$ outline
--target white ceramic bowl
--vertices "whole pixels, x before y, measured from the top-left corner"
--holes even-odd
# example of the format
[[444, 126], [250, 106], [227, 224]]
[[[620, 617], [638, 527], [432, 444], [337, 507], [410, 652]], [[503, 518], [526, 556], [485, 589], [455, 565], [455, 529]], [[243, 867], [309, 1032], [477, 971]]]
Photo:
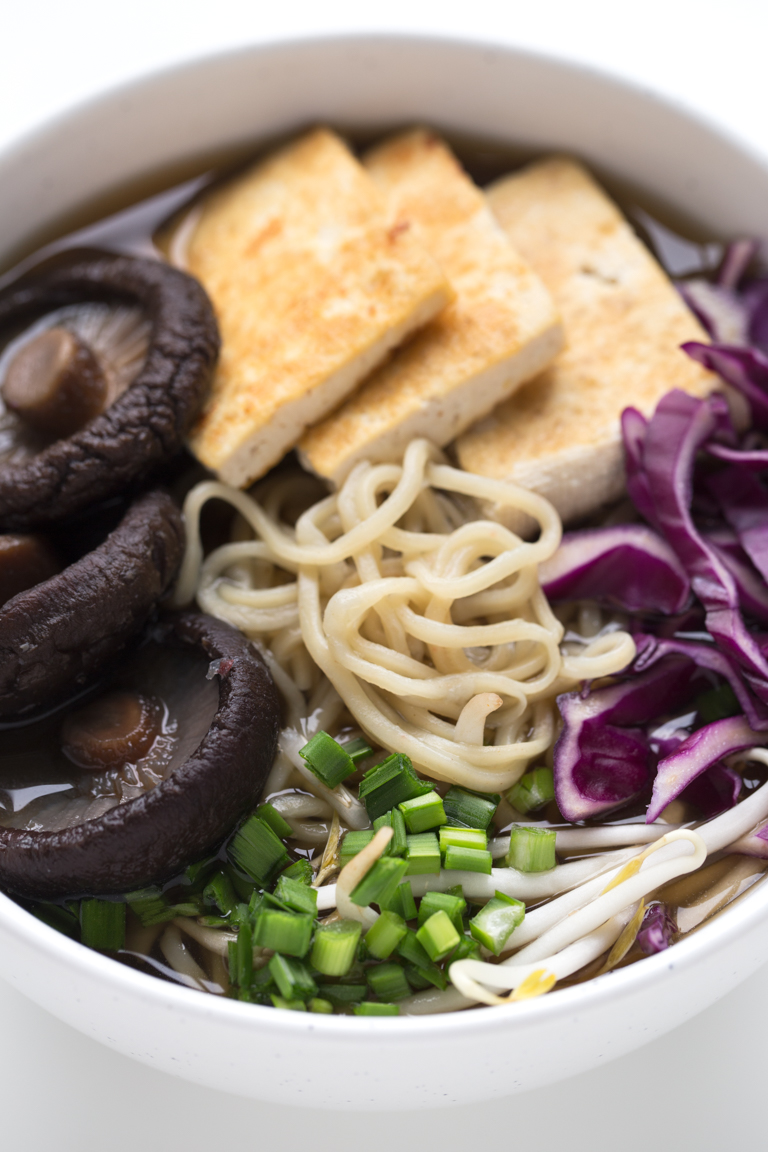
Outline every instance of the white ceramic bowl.
[[[138, 177], [211, 152], [321, 121], [367, 127], [418, 122], [548, 150], [567, 150], [666, 200], [716, 233], [768, 235], [768, 168], [694, 116], [620, 81], [555, 61], [497, 47], [417, 38], [363, 37], [327, 39], [254, 48], [197, 62], [121, 89], [69, 113], [0, 156], [0, 259], [77, 206]], [[563, 1078], [619, 1056], [662, 1034], [712, 1003], [768, 958], [768, 885], [759, 885], [722, 916], [667, 952], [577, 987], [513, 1006], [419, 1019], [328, 1018], [273, 1010], [209, 997], [141, 974], [79, 946], [45, 926], [0, 894], [0, 976], [83, 1033], [148, 1064], [205, 1085], [276, 1102], [353, 1109], [415, 1108], [501, 1096]]]

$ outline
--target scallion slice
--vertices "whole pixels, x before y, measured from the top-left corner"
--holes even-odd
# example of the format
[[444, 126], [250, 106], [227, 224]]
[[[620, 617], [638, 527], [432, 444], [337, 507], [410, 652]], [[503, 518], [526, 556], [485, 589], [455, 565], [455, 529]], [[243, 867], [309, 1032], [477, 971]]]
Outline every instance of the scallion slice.
[[80, 940], [80, 921], [75, 912], [61, 905], [45, 902], [35, 903], [30, 909], [31, 914], [50, 927], [76, 940]]
[[490, 851], [449, 845], [445, 851], [444, 864], [446, 870], [469, 871], [488, 875], [492, 874], [492, 857]]
[[538, 767], [526, 772], [507, 793], [507, 800], [521, 815], [538, 810], [555, 798], [553, 772], [551, 768], [543, 767]]
[[306, 1005], [303, 1000], [299, 999], [289, 1000], [275, 994], [271, 994], [271, 1000], [274, 1007], [289, 1010], [306, 1012]]
[[438, 793], [433, 790], [421, 796], [410, 799], [399, 804], [399, 810], [402, 814], [408, 833], [416, 834], [440, 827], [445, 824], [447, 819], [444, 808], [442, 799]]
[[402, 917], [391, 911], [384, 910], [363, 938], [367, 949], [372, 957], [381, 960], [386, 960], [397, 947], [405, 935], [407, 927]]
[[408, 865], [407, 875], [436, 874], [440, 873], [441, 857], [437, 835], [431, 832], [407, 836], [406, 858]]
[[246, 820], [230, 841], [228, 852], [235, 865], [262, 887], [269, 887], [277, 874], [292, 862], [282, 842], [267, 822], [255, 814]]
[[386, 759], [366, 772], [359, 787], [359, 798], [364, 801], [369, 816], [372, 821], [402, 802], [432, 791], [432, 785], [420, 779], [413, 768], [410, 759], [403, 754], [393, 753]]
[[346, 1005], [359, 1003], [363, 1000], [367, 992], [366, 984], [321, 984], [320, 990], [324, 998], [338, 1004]]
[[292, 836], [292, 828], [272, 804], [268, 803], [263, 803], [257, 807], [255, 815], [266, 822], [279, 838], [284, 840]]
[[439, 833], [440, 850], [444, 854], [448, 846], [480, 850], [486, 850], [488, 840], [486, 831], [482, 829], [444, 826], [440, 828]]
[[358, 737], [346, 743], [341, 746], [346, 754], [350, 757], [355, 765], [359, 764], [363, 760], [372, 755], [373, 750], [364, 739]]
[[300, 961], [275, 953], [270, 959], [267, 967], [282, 996], [289, 1000], [296, 999], [306, 1000], [315, 996], [318, 990], [317, 985], [305, 965]]
[[399, 1006], [394, 1003], [388, 1003], [364, 1001], [352, 1007], [354, 1015], [359, 1016], [377, 1017], [398, 1016], [400, 1012]]
[[355, 764], [347, 750], [340, 745], [326, 731], [319, 731], [311, 739], [299, 752], [313, 773], [330, 789], [334, 789], [355, 771]]
[[310, 999], [308, 1006], [309, 1012], [320, 1014], [333, 1014], [333, 1004], [328, 1000], [317, 997]]
[[275, 890], [274, 896], [284, 904], [288, 909], [298, 912], [307, 913], [316, 918], [317, 912], [317, 890], [291, 878], [283, 873], [278, 880]]
[[411, 989], [407, 981], [402, 967], [396, 963], [386, 963], [373, 966], [367, 970], [366, 977], [370, 988], [381, 1001], [395, 1001], [403, 999], [411, 994]]
[[459, 944], [449, 958], [450, 964], [458, 960], [467, 958], [481, 960], [481, 954], [479, 945], [476, 941], [465, 935], [462, 935]]
[[525, 913], [525, 904], [496, 891], [495, 895], [469, 923], [471, 936], [495, 955], [500, 955], [507, 941], [516, 927], [522, 923]]
[[263, 907], [255, 918], [253, 942], [258, 946], [299, 958], [304, 957], [309, 949], [315, 918], [311, 915], [283, 911], [275, 908]]
[[426, 951], [418, 939], [415, 931], [408, 929], [405, 936], [396, 950], [398, 956], [406, 963], [406, 974], [413, 987], [425, 987], [430, 984], [441, 989], [447, 987], [447, 978], [444, 972], [434, 963], [430, 960]]
[[342, 920], [319, 925], [316, 930], [311, 955], [311, 964], [319, 972], [326, 976], [337, 977], [346, 975], [355, 960], [362, 927], [358, 921]]
[[125, 939], [125, 927], [126, 905], [123, 901], [111, 901], [95, 899], [83, 899], [80, 904], [81, 942], [86, 946], [103, 951], [118, 951], [124, 947]]
[[433, 962], [438, 962], [446, 956], [459, 944], [460, 936], [447, 913], [441, 909], [430, 916], [418, 930], [416, 934], [417, 939]]
[[310, 863], [306, 858], [300, 858], [282, 872], [281, 876], [297, 881], [305, 885], [311, 886], [314, 877], [314, 872]]
[[380, 908], [394, 912], [405, 920], [414, 919], [417, 915], [417, 910], [411, 886], [407, 880], [398, 885], [391, 898], [384, 902], [380, 900], [379, 904]]
[[418, 922], [421, 927], [436, 911], [443, 910], [448, 915], [460, 935], [464, 932], [463, 915], [467, 908], [466, 900], [462, 897], [442, 892], [427, 892], [421, 900], [418, 912]]
[[555, 848], [556, 844], [556, 834], [554, 830], [529, 826], [512, 825], [510, 836], [510, 845], [507, 857], [507, 862], [509, 866], [523, 872], [537, 872], [548, 871], [556, 866]]
[[340, 850], [340, 863], [342, 867], [347, 863], [365, 847], [373, 839], [374, 831], [370, 829], [350, 831], [346, 833], [341, 843]]
[[224, 870], [219, 870], [210, 879], [203, 892], [203, 899], [205, 903], [214, 905], [223, 914], [229, 916], [235, 909], [239, 902], [230, 878]]
[[394, 856], [404, 856], [406, 851], [407, 843], [406, 825], [400, 810], [395, 808], [372, 821], [375, 834], [381, 827], [391, 827], [393, 831], [393, 836], [386, 848], [386, 854]]
[[448, 791], [443, 802], [446, 815], [449, 825], [487, 830], [500, 801], [500, 796], [496, 794], [475, 793], [457, 786], [452, 786]]
[[408, 869], [408, 861], [398, 858], [384, 856], [378, 859], [350, 894], [352, 902], [362, 907], [366, 907], [383, 899], [386, 903], [403, 879]]

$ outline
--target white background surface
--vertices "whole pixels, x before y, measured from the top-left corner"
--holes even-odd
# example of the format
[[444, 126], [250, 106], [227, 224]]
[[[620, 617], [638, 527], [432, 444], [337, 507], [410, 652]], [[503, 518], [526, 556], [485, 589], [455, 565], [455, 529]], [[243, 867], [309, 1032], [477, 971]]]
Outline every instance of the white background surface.
[[[416, 1114], [376, 1114], [336, 1114], [280, 1109], [200, 1089], [138, 1065], [93, 1043], [50, 1017], [0, 982], [0, 1147], [25, 1152], [41, 1152], [51, 1146], [64, 1152], [190, 1149], [311, 1147], [319, 1152], [355, 1147], [371, 1152], [445, 1147], [628, 1152], [694, 1148], [714, 1152], [765, 1136], [765, 1088], [768, 1059], [768, 966], [695, 1020], [635, 1054], [561, 1085], [491, 1104]], [[112, 85], [176, 61], [260, 40], [322, 32], [373, 30], [431, 32], [497, 40], [546, 51], [618, 72], [703, 112], [768, 157], [767, 0], [645, 0], [631, 4], [617, 0], [472, 0], [464, 3], [391, 0], [387, 3], [289, 0], [268, 4], [261, 0], [71, 0], [3, 1], [0, 28], [0, 147], [57, 112]]]

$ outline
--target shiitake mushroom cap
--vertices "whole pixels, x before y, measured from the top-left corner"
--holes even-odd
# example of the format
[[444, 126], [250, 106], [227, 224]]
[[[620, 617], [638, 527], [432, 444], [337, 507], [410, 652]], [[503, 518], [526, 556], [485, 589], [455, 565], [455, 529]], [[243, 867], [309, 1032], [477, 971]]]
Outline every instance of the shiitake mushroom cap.
[[25, 898], [53, 899], [66, 896], [119, 894], [172, 877], [190, 862], [216, 847], [259, 799], [276, 752], [281, 708], [278, 692], [264, 663], [248, 640], [230, 625], [201, 614], [186, 613], [170, 618], [154, 635], [164, 643], [183, 645], [220, 662], [218, 707], [207, 733], [195, 751], [171, 776], [143, 795], [111, 809], [104, 816], [58, 831], [34, 831], [0, 827], [0, 885]]
[[170, 496], [159, 490], [140, 496], [129, 507], [116, 527], [98, 547], [50, 578], [12, 597], [0, 609], [0, 716], [15, 715], [38, 706], [50, 704], [88, 682], [108, 661], [112, 660], [145, 625], [154, 606], [172, 582], [184, 549], [184, 531], [180, 513]]
[[179, 450], [207, 392], [219, 348], [219, 334], [211, 304], [202, 286], [192, 277], [161, 262], [126, 256], [100, 254], [78, 257], [20, 280], [0, 291], [0, 329], [10, 327], [49, 310], [78, 302], [99, 301], [138, 305], [153, 325], [145, 362], [128, 388], [105, 410], [67, 438], [56, 440], [25, 462], [0, 468], [0, 530], [16, 530], [51, 524], [146, 478], [153, 468]]

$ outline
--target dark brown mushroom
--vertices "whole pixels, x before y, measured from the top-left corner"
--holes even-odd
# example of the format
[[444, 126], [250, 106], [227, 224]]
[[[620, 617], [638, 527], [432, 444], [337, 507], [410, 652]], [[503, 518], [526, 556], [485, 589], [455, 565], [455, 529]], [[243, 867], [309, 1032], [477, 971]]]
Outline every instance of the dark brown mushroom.
[[[16, 895], [31, 898], [116, 894], [170, 878], [186, 865], [217, 846], [259, 798], [276, 751], [280, 712], [279, 697], [265, 664], [245, 637], [227, 624], [199, 614], [182, 614], [167, 621], [155, 634], [154, 644], [182, 651], [191, 662], [187, 675], [190, 731], [179, 730], [179, 745], [185, 759], [162, 781], [135, 798], [113, 806], [104, 815], [54, 830], [0, 826], [0, 883]], [[214, 693], [215, 701], [210, 717], [196, 694], [200, 688]], [[210, 661], [218, 672], [212, 681], [205, 677]], [[195, 729], [202, 716], [208, 727], [202, 736]]]
[[[106, 254], [73, 257], [67, 262], [16, 282], [0, 292], [0, 328], [7, 330], [54, 310], [82, 303], [105, 302], [137, 310], [150, 325], [146, 354], [128, 387], [82, 427], [16, 461], [9, 459], [0, 469], [0, 528], [15, 530], [49, 524], [108, 497], [147, 477], [155, 467], [179, 450], [204, 398], [219, 351], [218, 329], [208, 297], [195, 279], [158, 261]], [[46, 437], [57, 434], [48, 396], [43, 405]], [[34, 341], [21, 346], [17, 355], [34, 356], [40, 328], [36, 324]], [[24, 381], [24, 359], [20, 367], [16, 359], [16, 397]], [[62, 387], [60, 375], [54, 383], [52, 405], [55, 410]], [[40, 408], [36, 400], [25, 411]], [[13, 403], [13, 380], [8, 385]]]
[[116, 527], [101, 544], [56, 575], [12, 597], [0, 610], [0, 716], [13, 715], [41, 705], [48, 706], [86, 684], [142, 630], [153, 608], [175, 575], [185, 544], [180, 513], [169, 495], [156, 490], [135, 500]]
[[59, 572], [63, 566], [57, 553], [49, 541], [38, 535], [27, 534], [23, 535], [0, 535], [0, 607], [16, 595], [50, 578]]

